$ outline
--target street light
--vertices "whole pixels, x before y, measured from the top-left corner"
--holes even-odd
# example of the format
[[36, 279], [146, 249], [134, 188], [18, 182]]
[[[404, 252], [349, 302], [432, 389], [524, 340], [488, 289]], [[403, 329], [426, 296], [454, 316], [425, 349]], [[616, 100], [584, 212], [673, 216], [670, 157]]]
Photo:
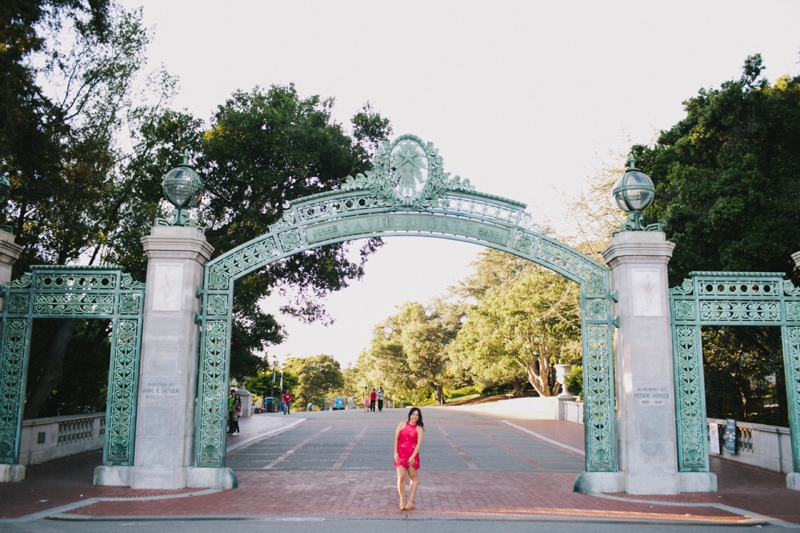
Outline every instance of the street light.
[[[11, 187], [9, 182], [5, 174], [0, 174], [0, 205], [3, 210], [5, 209], [5, 203], [10, 196], [10, 191]], [[10, 225], [2, 225], [0, 228], [1, 229], [13, 234], [13, 227]]]
[[276, 376], [276, 372], [277, 362], [278, 364], [277, 356], [273, 355], [272, 370], [273, 370], [272, 374], [271, 393], [271, 398], [273, 398], [273, 403], [274, 401], [274, 389]]
[[183, 163], [170, 171], [164, 176], [162, 183], [164, 196], [175, 208], [172, 213], [174, 219], [170, 221], [156, 217], [155, 226], [165, 225], [199, 227], [196, 220], [190, 218], [188, 210], [198, 204], [203, 194], [204, 186], [202, 180], [195, 170], [188, 164], [189, 154], [187, 149], [183, 155]]
[[612, 192], [617, 206], [628, 214], [626, 221], [620, 226], [620, 232], [629, 231], [661, 231], [661, 224], [644, 225], [642, 211], [652, 204], [655, 194], [655, 188], [650, 177], [645, 174], [635, 167], [635, 159], [631, 153], [628, 162], [628, 169], [615, 185]]

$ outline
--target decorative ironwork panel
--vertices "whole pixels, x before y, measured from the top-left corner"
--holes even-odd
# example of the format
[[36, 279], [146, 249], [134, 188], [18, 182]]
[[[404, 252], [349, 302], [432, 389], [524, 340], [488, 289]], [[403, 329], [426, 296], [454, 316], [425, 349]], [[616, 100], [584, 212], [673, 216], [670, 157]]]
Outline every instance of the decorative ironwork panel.
[[101, 294], [47, 293], [34, 295], [33, 315], [114, 315], [115, 294]]
[[586, 467], [588, 471], [616, 471], [612, 328], [615, 320], [612, 314], [609, 271], [607, 267], [545, 235], [544, 227], [533, 222], [523, 203], [475, 191], [470, 182], [444, 172], [442, 159], [435, 147], [412, 135], [404, 135], [382, 147], [372, 162], [372, 170], [354, 177], [348, 176], [339, 190], [313, 195], [294, 201], [278, 222], [270, 226], [270, 232], [238, 247], [209, 262], [205, 267], [203, 287], [197, 291], [202, 300], [202, 311], [196, 318], [201, 328], [200, 364], [195, 461], [196, 466], [222, 467], [225, 459], [225, 404], [229, 362], [230, 330], [234, 281], [275, 261], [303, 251], [349, 240], [397, 235], [436, 237], [477, 244], [517, 255], [555, 271], [580, 285], [581, 289], [585, 389], [589, 416], [585, 417], [587, 445]]
[[800, 291], [780, 273], [744, 272], [691, 272], [689, 278], [670, 290], [670, 305], [672, 322], [675, 377], [679, 470], [683, 472], [708, 471], [708, 454], [701, 326], [708, 325], [779, 326], [783, 329], [784, 363], [790, 412], [794, 471], [800, 472], [800, 373]]
[[27, 365], [26, 357], [30, 334], [30, 324], [28, 320], [22, 319], [4, 320], [2, 332], [2, 343], [0, 367], [0, 464], [16, 464], [19, 453], [19, 433], [24, 402], [24, 388]]
[[583, 362], [584, 374], [584, 410], [586, 465], [587, 471], [617, 471], [615, 446], [616, 442], [615, 423], [614, 373], [612, 365], [613, 357], [610, 324], [591, 324], [583, 326], [584, 350]]
[[138, 388], [139, 360], [141, 341], [141, 318], [135, 319], [121, 319], [112, 324], [112, 356], [109, 374], [107, 404], [106, 429], [104, 447], [104, 464], [128, 466], [133, 465], [133, 458], [135, 430], [136, 398]]
[[789, 410], [789, 423], [792, 448], [794, 471], [800, 473], [800, 327], [785, 327], [783, 332], [784, 340], [784, 358], [786, 373], [786, 385]]
[[705, 322], [773, 322], [780, 321], [780, 301], [771, 302], [757, 301], [700, 301], [701, 319]]
[[209, 315], [227, 315], [229, 310], [228, 305], [228, 295], [218, 294], [213, 294], [208, 296], [207, 305], [208, 306], [207, 313]]
[[604, 295], [608, 293], [607, 274], [600, 265], [577, 252], [563, 245], [548, 240], [541, 243], [537, 250], [536, 257], [543, 264], [558, 271], [563, 271], [576, 277], [581, 280], [586, 295]]
[[202, 332], [202, 348], [198, 389], [198, 404], [196, 446], [196, 466], [224, 467], [225, 453], [226, 407], [229, 361], [230, 332], [229, 320], [206, 320]]
[[266, 235], [233, 250], [222, 256], [206, 267], [209, 273], [206, 288], [224, 290], [229, 288], [232, 280], [237, 278], [240, 274], [255, 266], [266, 264], [280, 257], [281, 253], [273, 236]]
[[44, 270], [36, 275], [34, 289], [47, 290], [76, 291], [95, 290], [112, 290], [116, 288], [118, 284], [118, 273], [110, 273], [86, 272], [85, 267], [75, 267], [79, 272], [71, 271], [73, 267], [60, 268], [58, 267], [39, 267]]
[[33, 318], [103, 318], [112, 320], [111, 350], [104, 455], [104, 465], [132, 465], [136, 409], [136, 396], [141, 338], [142, 311], [145, 284], [135, 281], [118, 266], [85, 267], [33, 265], [30, 272], [1, 288], [6, 304], [2, 312], [3, 333], [0, 337], [0, 352], [4, 360], [0, 364], [0, 461], [12, 464], [18, 461], [22, 409], [21, 400], [24, 396], [30, 332]]
[[706, 430], [705, 396], [703, 374], [702, 342], [699, 326], [680, 326], [673, 329], [674, 367], [678, 446], [678, 457], [680, 470], [686, 472], [709, 471]]

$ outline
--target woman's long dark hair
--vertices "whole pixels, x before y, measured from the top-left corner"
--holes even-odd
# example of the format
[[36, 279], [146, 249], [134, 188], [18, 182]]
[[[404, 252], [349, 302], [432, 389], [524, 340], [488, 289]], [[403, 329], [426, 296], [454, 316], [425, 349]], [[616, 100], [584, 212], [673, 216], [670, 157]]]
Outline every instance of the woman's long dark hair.
[[418, 407], [414, 407], [409, 410], [408, 417], [408, 421], [410, 424], [410, 419], [413, 412], [416, 411], [418, 414], [418, 420], [417, 424], [419, 427], [424, 429], [423, 417], [422, 416], [421, 411]]

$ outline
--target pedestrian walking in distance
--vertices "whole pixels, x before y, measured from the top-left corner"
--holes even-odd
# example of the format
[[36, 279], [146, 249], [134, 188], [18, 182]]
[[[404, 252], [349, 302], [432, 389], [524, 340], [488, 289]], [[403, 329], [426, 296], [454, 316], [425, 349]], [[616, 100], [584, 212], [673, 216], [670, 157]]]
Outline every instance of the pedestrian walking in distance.
[[382, 413], [382, 409], [384, 401], [384, 392], [382, 388], [381, 386], [377, 392], [377, 395], [378, 411]]
[[234, 399], [232, 417], [232, 424], [230, 434], [240, 434], [239, 422], [238, 421], [241, 416], [242, 408], [242, 402], [241, 398], [239, 394], [235, 394]]
[[375, 412], [375, 408], [377, 399], [377, 394], [374, 387], [370, 393], [369, 398], [370, 403], [369, 405], [369, 409], [371, 412]]
[[233, 423], [233, 419], [235, 399], [235, 390], [231, 388], [228, 400], [228, 427], [227, 434], [233, 434], [233, 430], [234, 426]]
[[[398, 424], [395, 434], [393, 447], [394, 459], [394, 464], [397, 474], [397, 485], [399, 496], [399, 510], [414, 510], [414, 498], [419, 485], [418, 472], [420, 465], [419, 450], [423, 441], [424, 431], [424, 426], [420, 408], [414, 407], [409, 410], [407, 422]], [[405, 499], [406, 476], [410, 479], [409, 496], [407, 503]]]
[[284, 415], [288, 415], [290, 412], [290, 405], [293, 398], [292, 392], [286, 391], [283, 396], [284, 408]]

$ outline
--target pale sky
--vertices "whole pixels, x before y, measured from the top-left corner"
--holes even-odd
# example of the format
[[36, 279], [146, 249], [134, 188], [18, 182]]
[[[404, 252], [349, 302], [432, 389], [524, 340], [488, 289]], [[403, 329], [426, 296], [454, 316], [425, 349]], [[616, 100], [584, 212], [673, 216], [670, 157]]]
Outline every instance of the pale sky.
[[[146, 25], [156, 25], [154, 43], [148, 48], [151, 65], [163, 64], [181, 80], [181, 91], [173, 105], [207, 120], [234, 90], [294, 82], [301, 96], [336, 97], [335, 118], [344, 124], [367, 101], [392, 122], [395, 134], [412, 133], [435, 144], [445, 161], [445, 171], [468, 178], [478, 190], [525, 202], [538, 222], [551, 221], [568, 233], [571, 228], [563, 196], [575, 197], [609, 151], [625, 152], [632, 143], [649, 144], [660, 130], [671, 127], [684, 116], [682, 102], [703, 88], [718, 87], [723, 81], [739, 77], [746, 56], [761, 52], [769, 79], [800, 72], [800, 2], [794, 1], [521, 1], [292, 1], [122, 0], [127, 8], [143, 6]], [[283, 345], [269, 349], [280, 358], [330, 353], [345, 367], [368, 345], [373, 325], [391, 315], [406, 300], [426, 301], [467, 275], [479, 247], [437, 239], [396, 237], [386, 239], [386, 245], [367, 262], [365, 279], [328, 298], [325, 304], [336, 322], [330, 327], [302, 324], [279, 315], [290, 337]], [[282, 303], [273, 297], [265, 307], [276, 310]]]

